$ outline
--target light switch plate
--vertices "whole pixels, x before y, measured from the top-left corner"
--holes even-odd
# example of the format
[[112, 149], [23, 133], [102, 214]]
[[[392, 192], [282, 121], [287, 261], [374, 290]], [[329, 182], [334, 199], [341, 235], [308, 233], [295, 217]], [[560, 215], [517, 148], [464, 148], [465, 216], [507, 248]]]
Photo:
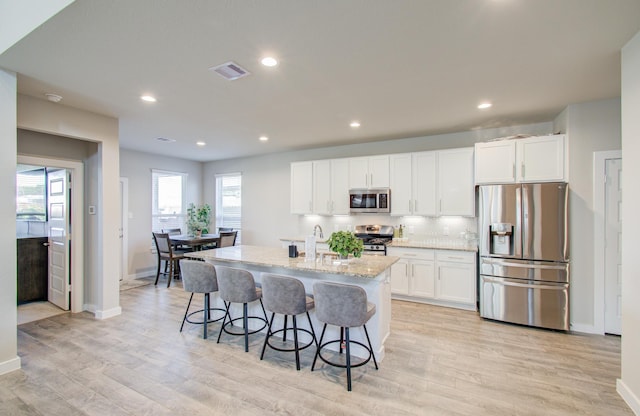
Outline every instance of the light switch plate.
[[96, 207], [94, 206], [89, 206], [88, 209], [88, 213], [91, 215], [95, 215], [96, 213]]

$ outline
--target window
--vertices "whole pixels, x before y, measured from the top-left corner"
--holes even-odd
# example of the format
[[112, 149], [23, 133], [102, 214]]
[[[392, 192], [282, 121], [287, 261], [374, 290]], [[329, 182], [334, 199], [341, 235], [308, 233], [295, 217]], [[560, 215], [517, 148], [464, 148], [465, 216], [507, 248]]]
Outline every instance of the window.
[[16, 174], [16, 204], [17, 220], [28, 221], [46, 221], [46, 174], [44, 168], [23, 171]]
[[152, 230], [158, 232], [163, 229], [178, 228], [183, 229], [185, 224], [186, 216], [186, 202], [185, 204], [187, 174], [156, 170], [152, 170]]
[[240, 173], [233, 173], [235, 174], [216, 175], [216, 227], [230, 227], [238, 231], [236, 240], [236, 244], [241, 244], [241, 189], [242, 177]]

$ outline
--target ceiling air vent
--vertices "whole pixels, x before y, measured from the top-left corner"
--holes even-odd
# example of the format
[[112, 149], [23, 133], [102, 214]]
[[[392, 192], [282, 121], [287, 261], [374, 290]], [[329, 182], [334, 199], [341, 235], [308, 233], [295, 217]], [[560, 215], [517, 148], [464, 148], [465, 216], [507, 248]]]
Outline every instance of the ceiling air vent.
[[233, 61], [228, 62], [211, 68], [209, 69], [212, 70], [228, 80], [235, 80], [246, 76], [250, 74], [250, 72], [243, 68]]

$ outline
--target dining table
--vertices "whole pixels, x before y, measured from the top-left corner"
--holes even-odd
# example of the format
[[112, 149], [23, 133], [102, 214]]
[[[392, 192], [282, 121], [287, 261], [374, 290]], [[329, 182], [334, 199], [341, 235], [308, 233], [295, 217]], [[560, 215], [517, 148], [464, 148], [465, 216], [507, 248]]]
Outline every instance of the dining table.
[[199, 251], [206, 245], [215, 245], [215, 247], [219, 246], [220, 242], [220, 236], [217, 232], [216, 234], [203, 234], [200, 236], [194, 236], [185, 234], [177, 235], [170, 235], [169, 237], [171, 241], [174, 246], [186, 246], [190, 248], [194, 251]]

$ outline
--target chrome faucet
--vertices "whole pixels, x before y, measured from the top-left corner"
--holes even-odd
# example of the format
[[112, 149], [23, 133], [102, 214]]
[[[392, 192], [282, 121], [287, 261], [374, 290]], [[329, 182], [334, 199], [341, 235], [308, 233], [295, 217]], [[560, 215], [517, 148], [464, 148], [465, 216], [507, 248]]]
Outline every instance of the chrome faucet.
[[319, 229], [320, 234], [319, 235], [320, 238], [324, 238], [323, 233], [323, 231], [320, 225], [318, 224], [317, 223], [314, 227], [313, 231], [313, 235], [316, 236], [316, 231]]

